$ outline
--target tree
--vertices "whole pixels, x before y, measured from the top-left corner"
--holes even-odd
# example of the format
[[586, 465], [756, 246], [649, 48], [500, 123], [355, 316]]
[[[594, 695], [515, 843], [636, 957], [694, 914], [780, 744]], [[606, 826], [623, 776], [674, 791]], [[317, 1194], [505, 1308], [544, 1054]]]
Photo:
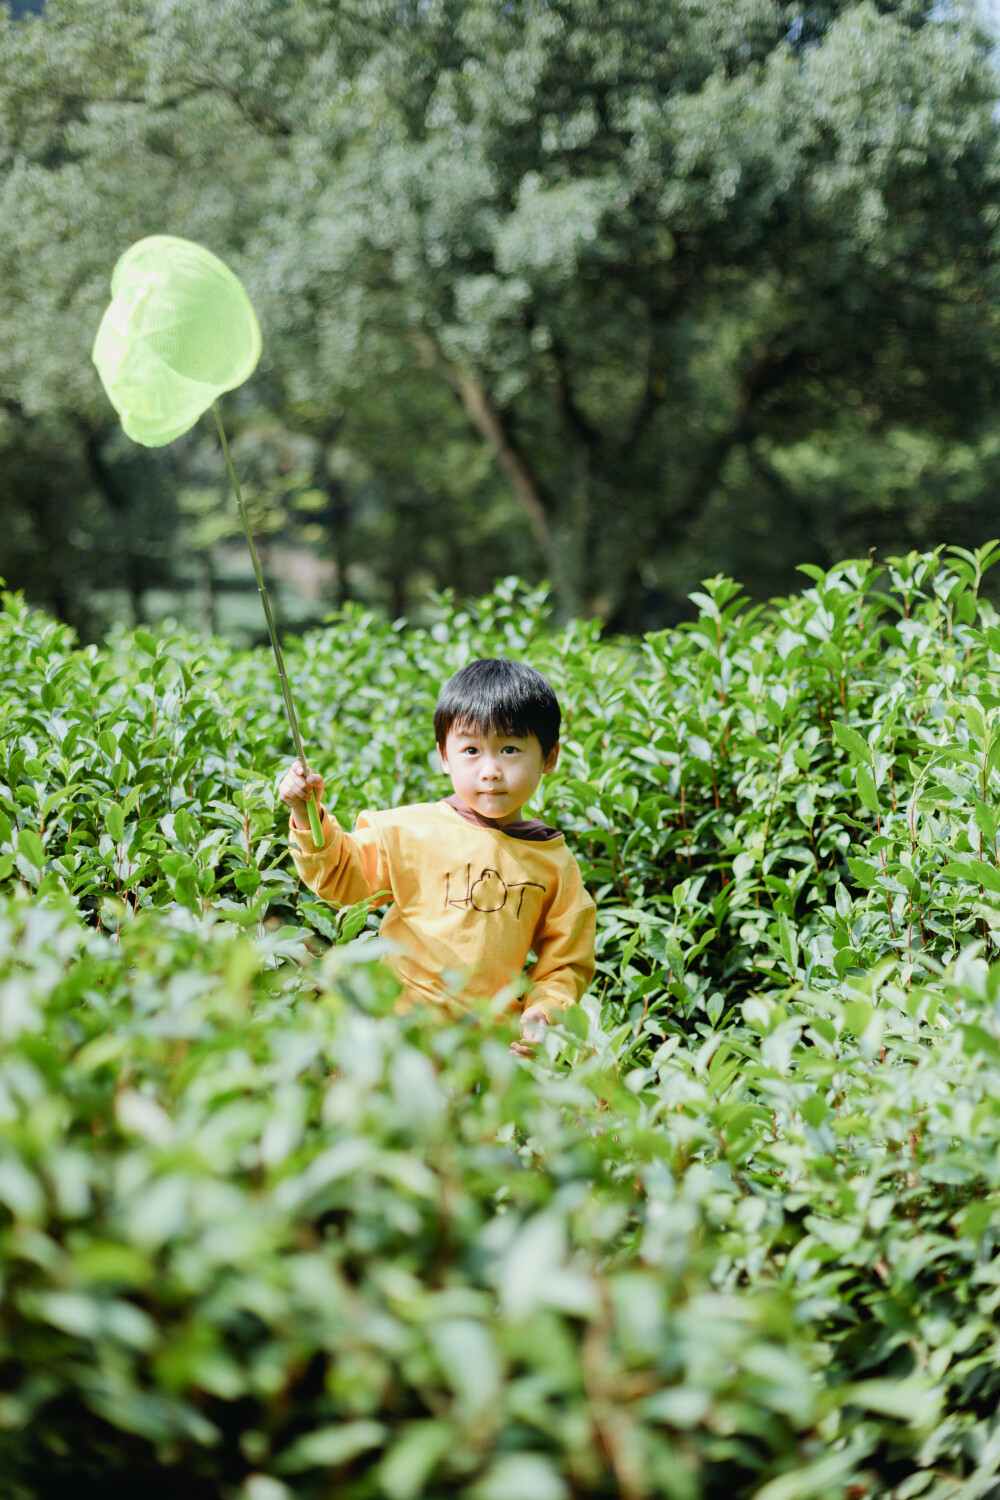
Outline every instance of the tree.
[[801, 19], [794, 6], [752, 2], [726, 7], [578, 0], [344, 7], [305, 88], [313, 102], [276, 184], [281, 245], [265, 232], [254, 239], [255, 260], [297, 291], [272, 312], [294, 335], [316, 320], [318, 368], [333, 382], [391, 381], [407, 354], [450, 387], [515, 493], [567, 613], [603, 594], [612, 609], [679, 544], [726, 482], [735, 454], [764, 468], [768, 452], [841, 424], [845, 404], [859, 435], [915, 426], [966, 438], [996, 405], [995, 294], [996, 87], [987, 40], [968, 11], [933, 20], [915, 3], [828, 5]]
[[797, 6], [772, 0], [736, 0], [727, 7], [662, 0], [304, 0], [159, 0], [94, 0], [50, 0], [44, 19], [0, 27], [0, 209], [14, 228], [0, 247], [0, 389], [33, 417], [71, 409], [102, 441], [109, 415], [86, 359], [114, 256], [130, 239], [163, 227], [207, 241], [243, 274], [265, 326], [266, 356], [253, 393], [289, 426], [348, 456], [355, 518], [367, 486], [392, 524], [409, 513], [416, 565], [462, 573], [457, 541], [442, 548], [435, 522], [444, 513], [552, 578], [564, 614], [594, 608], [625, 628], [638, 622], [642, 592], [686, 593], [678, 561], [696, 537], [726, 534], [783, 559], [790, 516], [801, 546], [820, 551], [857, 504], [858, 449], [880, 487], [872, 506], [892, 514], [894, 456], [909, 435], [924, 435], [945, 477], [957, 447], [974, 454], [997, 402], [995, 215], [998, 158], [991, 42], [966, 5], [931, 11], [911, 0]]

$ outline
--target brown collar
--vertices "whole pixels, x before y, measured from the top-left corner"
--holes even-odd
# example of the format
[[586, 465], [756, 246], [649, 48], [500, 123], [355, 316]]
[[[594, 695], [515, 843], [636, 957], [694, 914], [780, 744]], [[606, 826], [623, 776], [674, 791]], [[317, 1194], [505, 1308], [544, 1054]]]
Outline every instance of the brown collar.
[[559, 830], [548, 826], [536, 819], [519, 819], [501, 828], [491, 819], [479, 814], [465, 804], [458, 795], [454, 795], [442, 800], [467, 821], [477, 826], [491, 828], [515, 839], [527, 841], [548, 841], [562, 836]]

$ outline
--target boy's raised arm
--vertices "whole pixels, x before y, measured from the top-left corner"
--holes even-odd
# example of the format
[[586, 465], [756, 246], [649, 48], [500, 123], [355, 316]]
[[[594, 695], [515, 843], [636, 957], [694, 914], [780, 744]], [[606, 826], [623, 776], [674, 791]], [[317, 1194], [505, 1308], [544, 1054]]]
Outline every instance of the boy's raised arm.
[[[314, 894], [336, 906], [352, 905], [391, 890], [391, 884], [385, 851], [378, 831], [363, 814], [354, 833], [347, 832], [321, 803], [324, 781], [316, 772], [305, 775], [301, 761], [294, 761], [279, 786], [279, 794], [290, 807], [290, 845], [293, 862], [302, 881]], [[316, 797], [325, 837], [322, 847], [316, 847], [309, 825], [306, 799], [311, 795]]]

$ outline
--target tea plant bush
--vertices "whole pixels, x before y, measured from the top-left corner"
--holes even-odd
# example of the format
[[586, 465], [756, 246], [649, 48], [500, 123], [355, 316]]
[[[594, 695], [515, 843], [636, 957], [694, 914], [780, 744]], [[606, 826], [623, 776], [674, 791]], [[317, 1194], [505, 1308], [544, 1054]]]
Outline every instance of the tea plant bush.
[[252, 940], [184, 912], [142, 913], [114, 939], [81, 925], [68, 905], [10, 898], [0, 923], [0, 1265], [4, 1279], [0, 1363], [0, 1484], [9, 1495], [135, 1493], [268, 1497], [337, 1495], [625, 1496], [984, 1494], [997, 1469], [997, 1163], [1000, 1158], [1000, 973], [969, 957], [943, 987], [903, 990], [878, 974], [853, 982], [844, 996], [746, 1002], [743, 1024], [693, 1045], [674, 1034], [644, 1068], [621, 1074], [608, 1033], [575, 1024], [551, 1042], [552, 1066], [519, 1064], [493, 1026], [392, 1014], [392, 988], [366, 939], [316, 960], [278, 935]]
[[[362, 807], [435, 797], [449, 791], [433, 750], [429, 720], [439, 684], [472, 654], [526, 655], [553, 679], [566, 711], [560, 772], [542, 784], [537, 810], [566, 829], [602, 910], [599, 995], [656, 1023], [722, 1020], [750, 992], [799, 982], [830, 984], [891, 954], [906, 981], [977, 936], [992, 950], [1000, 890], [996, 817], [991, 804], [1000, 745], [996, 688], [1000, 627], [978, 584], [998, 554], [992, 543], [976, 554], [913, 556], [879, 568], [852, 562], [820, 575], [802, 595], [748, 610], [729, 579], [707, 581], [695, 623], [633, 642], [602, 642], [596, 621], [550, 633], [544, 595], [507, 582], [491, 597], [463, 610], [442, 596], [437, 624], [416, 631], [353, 608], [287, 650], [308, 753], [328, 779], [328, 799], [348, 823]], [[116, 631], [105, 649], [76, 650], [71, 634], [5, 593], [0, 666], [9, 685], [0, 712], [0, 877], [41, 895], [64, 890], [91, 919], [119, 924], [137, 910], [179, 904], [197, 913], [221, 909], [239, 923], [281, 918], [332, 939], [331, 913], [298, 896], [274, 783], [294, 753], [273, 666], [265, 651], [240, 652], [186, 635]]]
[[549, 632], [544, 597], [509, 580], [475, 606], [440, 598], [436, 623], [418, 631], [349, 610], [286, 651], [305, 739], [340, 814], [444, 793], [427, 726], [439, 682], [471, 654], [524, 654], [552, 678], [565, 708], [564, 756], [537, 809], [566, 830], [600, 906], [598, 978], [534, 1063], [515, 1059], [489, 1017], [396, 1016], [372, 918], [322, 907], [296, 886], [276, 782], [292, 753], [270, 659], [184, 634], [117, 631], [99, 651], [5, 593], [0, 628], [0, 1114], [0, 1495], [175, 1493], [266, 1500], [324, 1495], [539, 1500], [611, 1495], [777, 1499], [1000, 1495], [996, 1312], [1000, 1297], [1000, 969], [992, 964], [1000, 889], [996, 843], [998, 622], [978, 591], [995, 547], [833, 568], [799, 596], [749, 610], [729, 580], [707, 581], [692, 625], [634, 642], [602, 641], [595, 624]]

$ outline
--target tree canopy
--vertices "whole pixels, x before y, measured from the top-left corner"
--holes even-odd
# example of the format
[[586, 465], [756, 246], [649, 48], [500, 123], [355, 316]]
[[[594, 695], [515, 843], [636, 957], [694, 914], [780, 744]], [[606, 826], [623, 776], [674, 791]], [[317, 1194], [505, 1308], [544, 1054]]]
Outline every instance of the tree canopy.
[[782, 583], [790, 565], [852, 545], [976, 539], [999, 460], [990, 429], [997, 404], [997, 85], [989, 37], [968, 5], [930, 10], [909, 0], [813, 5], [744, 0], [725, 7], [677, 0], [343, 0], [221, 0], [207, 8], [188, 0], [49, 0], [44, 16], [0, 26], [0, 372], [5, 446], [21, 449], [40, 426], [104, 498], [122, 480], [112, 455], [113, 419], [88, 360], [114, 259], [135, 237], [162, 230], [199, 239], [230, 261], [248, 286], [264, 326], [265, 360], [238, 408], [246, 420], [261, 412], [316, 444], [315, 484], [328, 499], [327, 545], [380, 550], [378, 567], [431, 579], [475, 588], [502, 567], [550, 577], [564, 613], [596, 612], [629, 629], [676, 605], [700, 570], [729, 566], [763, 588]]

